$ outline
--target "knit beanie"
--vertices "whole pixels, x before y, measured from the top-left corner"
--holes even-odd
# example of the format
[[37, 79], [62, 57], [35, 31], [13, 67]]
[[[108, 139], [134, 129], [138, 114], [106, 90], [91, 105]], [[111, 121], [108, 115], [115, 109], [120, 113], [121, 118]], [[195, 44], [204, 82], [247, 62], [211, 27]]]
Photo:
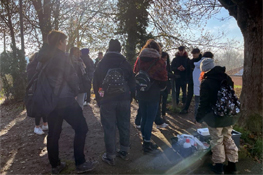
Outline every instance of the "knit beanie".
[[82, 55], [86, 55], [89, 54], [89, 49], [88, 48], [85, 48], [81, 49], [81, 51]]
[[200, 70], [203, 72], [207, 72], [214, 68], [215, 67], [214, 62], [214, 60], [210, 58], [204, 58], [200, 65]]

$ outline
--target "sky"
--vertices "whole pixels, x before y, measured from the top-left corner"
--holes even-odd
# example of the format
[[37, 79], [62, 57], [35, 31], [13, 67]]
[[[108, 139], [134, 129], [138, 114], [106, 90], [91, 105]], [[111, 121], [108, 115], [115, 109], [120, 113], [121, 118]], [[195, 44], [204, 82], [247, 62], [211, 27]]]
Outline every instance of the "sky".
[[[224, 32], [225, 36], [220, 39], [220, 41], [225, 42], [226, 42], [229, 40], [234, 40], [238, 42], [242, 48], [239, 50], [243, 50], [243, 37], [241, 32], [237, 24], [236, 20], [232, 17], [230, 17], [228, 11], [223, 8], [221, 8], [221, 11], [217, 14], [207, 21], [207, 24], [204, 29], [209, 31], [212, 34], [217, 35], [219, 31], [220, 32]], [[0, 38], [0, 54], [3, 50], [3, 38]], [[227, 18], [224, 20], [219, 20], [223, 18]], [[10, 50], [10, 47], [7, 47], [8, 50]]]

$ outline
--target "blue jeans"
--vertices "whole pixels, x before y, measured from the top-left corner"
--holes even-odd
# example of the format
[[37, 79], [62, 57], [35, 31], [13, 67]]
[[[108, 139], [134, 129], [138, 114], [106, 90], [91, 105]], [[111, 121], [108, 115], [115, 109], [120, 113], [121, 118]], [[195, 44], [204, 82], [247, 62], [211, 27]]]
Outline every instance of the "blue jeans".
[[195, 96], [195, 111], [194, 115], [195, 113], [195, 117], [196, 119], [197, 111], [199, 106], [200, 100], [200, 96]]
[[139, 107], [141, 111], [140, 113], [142, 118], [141, 123], [141, 130], [143, 138], [144, 141], [149, 142], [150, 142], [151, 137], [151, 133], [153, 124], [154, 119], [155, 120], [159, 105], [159, 102], [153, 102], [139, 101]]

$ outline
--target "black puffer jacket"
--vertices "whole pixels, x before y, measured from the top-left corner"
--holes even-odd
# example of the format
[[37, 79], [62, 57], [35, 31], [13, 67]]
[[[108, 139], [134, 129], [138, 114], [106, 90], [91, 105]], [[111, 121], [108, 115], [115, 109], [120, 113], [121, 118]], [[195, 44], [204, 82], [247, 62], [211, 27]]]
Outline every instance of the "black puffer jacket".
[[[94, 92], [96, 96], [96, 99], [99, 105], [101, 104], [110, 103], [114, 101], [129, 100], [133, 97], [134, 97], [135, 91], [135, 81], [134, 74], [133, 74], [131, 66], [127, 61], [123, 55], [117, 52], [110, 51], [105, 54], [103, 58], [97, 66], [94, 73], [94, 77], [93, 84]], [[105, 93], [104, 97], [100, 97], [98, 93], [98, 89], [102, 87], [102, 83], [109, 69], [113, 69], [111, 68], [121, 68], [123, 72], [124, 78], [126, 80], [127, 84], [127, 88], [125, 92], [121, 94], [115, 95], [110, 95]]]
[[65, 107], [69, 105], [75, 101], [75, 96], [77, 96], [79, 90], [78, 81], [78, 77], [74, 69], [74, 68], [69, 59], [64, 52], [58, 49], [52, 47], [47, 44], [44, 44], [42, 48], [40, 49], [38, 57], [35, 60], [33, 60], [43, 64], [48, 63], [45, 72], [48, 78], [49, 83], [52, 88], [55, 95], [59, 96], [59, 100], [58, 105], [60, 107]]
[[[189, 60], [187, 52], [185, 52], [183, 56], [179, 55], [179, 53], [176, 53], [176, 57], [172, 60], [171, 67], [172, 71], [174, 71], [174, 73], [176, 80], [182, 81], [186, 81], [187, 76], [187, 72], [188, 64]], [[178, 69], [181, 65], [186, 69], [183, 71], [178, 70]]]
[[232, 80], [225, 72], [225, 67], [215, 66], [215, 67], [205, 74], [204, 79], [201, 83], [200, 94], [200, 101], [196, 118], [196, 121], [199, 122], [205, 121], [210, 127], [224, 127], [228, 126], [233, 125], [236, 119], [237, 118], [227, 116], [223, 117], [219, 117], [214, 115], [212, 111], [212, 105], [213, 107], [216, 103], [218, 90], [219, 92], [221, 82], [226, 79], [229, 85], [233, 87], [234, 87], [233, 81]]

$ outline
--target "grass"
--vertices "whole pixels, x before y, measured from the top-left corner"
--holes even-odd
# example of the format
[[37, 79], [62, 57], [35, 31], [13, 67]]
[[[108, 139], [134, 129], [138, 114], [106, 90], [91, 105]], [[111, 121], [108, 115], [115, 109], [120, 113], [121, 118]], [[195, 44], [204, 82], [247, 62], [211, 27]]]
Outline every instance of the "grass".
[[238, 88], [242, 89], [242, 85], [234, 85], [234, 89]]

